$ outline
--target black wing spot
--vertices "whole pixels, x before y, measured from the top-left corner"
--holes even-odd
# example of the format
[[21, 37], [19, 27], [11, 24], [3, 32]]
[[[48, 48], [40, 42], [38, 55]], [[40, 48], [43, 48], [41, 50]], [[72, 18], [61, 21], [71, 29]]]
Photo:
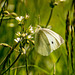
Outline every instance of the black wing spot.
[[51, 43], [53, 44], [55, 42], [52, 41]]

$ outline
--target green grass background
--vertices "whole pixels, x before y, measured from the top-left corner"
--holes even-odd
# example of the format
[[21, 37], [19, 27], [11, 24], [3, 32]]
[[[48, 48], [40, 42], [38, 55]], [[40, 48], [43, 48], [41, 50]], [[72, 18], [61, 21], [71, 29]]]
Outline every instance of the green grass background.
[[[67, 51], [65, 45], [65, 41], [64, 44], [60, 46], [60, 48], [56, 49], [58, 50], [52, 52], [49, 56], [43, 56], [39, 54], [34, 50], [32, 50], [28, 56], [28, 64], [29, 68], [28, 66], [29, 75], [47, 75], [47, 71], [49, 74], [49, 75], [53, 75], [53, 67], [55, 63], [55, 69], [56, 74], [54, 75], [68, 75], [67, 72]], [[10, 12], [14, 12], [19, 16], [24, 16], [28, 13], [29, 17], [30, 16], [25, 25], [25, 28], [28, 28], [31, 24], [34, 27], [39, 24], [44, 27], [46, 24], [48, 20], [51, 10], [51, 8], [50, 8], [49, 4], [51, 0], [8, 0], [8, 6], [6, 10], [8, 10]], [[71, 9], [72, 0], [67, 0], [65, 1], [60, 3], [56, 6], [54, 7], [51, 19], [49, 24], [52, 28], [50, 29], [61, 35], [63, 38], [65, 40], [66, 18], [68, 10], [72, 10]], [[20, 26], [19, 26], [17, 21], [14, 19], [10, 19], [6, 20], [3, 20], [2, 25], [0, 27], [0, 43], [6, 43], [12, 46], [13, 46], [14, 42], [14, 38], [16, 38], [15, 33], [19, 31], [20, 31]], [[25, 64], [25, 55], [21, 55], [21, 56], [18, 61], [14, 64], [10, 70], [10, 75], [26, 75], [26, 71], [24, 66]], [[9, 52], [9, 48], [4, 47], [0, 46], [0, 63], [8, 53]], [[11, 56], [10, 59], [10, 63], [12, 63], [17, 56], [18, 54], [18, 52], [14, 51]], [[70, 75], [72, 71], [71, 64], [72, 63], [69, 63], [69, 71]], [[11, 27], [7, 25], [11, 23], [15, 24], [14, 25], [14, 27]], [[39, 17], [40, 15], [40, 22], [38, 22]], [[56, 0], [57, 3], [60, 0]], [[58, 62], [57, 61], [60, 56], [60, 58]], [[7, 73], [4, 75], [8, 75], [8, 71]], [[6, 67], [7, 69], [8, 65], [8, 63]], [[69, 62], [71, 62], [71, 57], [70, 60]], [[24, 67], [19, 67], [22, 66]], [[19, 68], [14, 68], [17, 67]], [[74, 61], [75, 62], [75, 58]], [[75, 67], [75, 63], [74, 64]], [[71, 18], [71, 15], [70, 16]], [[75, 47], [74, 48], [75, 50]], [[75, 54], [75, 51], [74, 52]]]

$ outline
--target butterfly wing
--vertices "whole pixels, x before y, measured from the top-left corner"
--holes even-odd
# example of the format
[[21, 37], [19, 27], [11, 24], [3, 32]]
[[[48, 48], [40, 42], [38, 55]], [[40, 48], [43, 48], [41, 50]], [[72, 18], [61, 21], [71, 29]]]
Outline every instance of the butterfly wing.
[[36, 30], [35, 39], [35, 48], [37, 51], [39, 53], [44, 56], [48, 56], [52, 51], [60, 47], [60, 46], [64, 41], [62, 37], [53, 31], [49, 29], [45, 28], [40, 28], [37, 32]]
[[60, 46], [64, 41], [62, 37], [53, 31], [49, 29], [43, 28], [42, 29], [42, 30], [45, 34], [47, 37], [51, 47], [51, 52], [56, 49], [60, 47]]
[[51, 48], [49, 47], [51, 47], [47, 37], [46, 36], [44, 32], [40, 29], [40, 30], [37, 31], [35, 35], [35, 51], [36, 49], [38, 53], [44, 56], [48, 56], [49, 55], [51, 51], [50, 52]]

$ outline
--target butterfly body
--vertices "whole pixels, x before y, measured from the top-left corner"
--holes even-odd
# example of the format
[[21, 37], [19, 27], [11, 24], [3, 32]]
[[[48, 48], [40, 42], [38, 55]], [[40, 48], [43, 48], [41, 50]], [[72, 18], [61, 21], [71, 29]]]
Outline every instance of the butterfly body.
[[44, 56], [48, 56], [52, 51], [53, 53], [53, 50], [55, 50], [60, 47], [60, 46], [64, 41], [62, 37], [53, 31], [49, 29], [45, 28], [38, 28], [40, 29], [36, 29], [35, 40], [35, 50], [37, 50], [37, 52]]

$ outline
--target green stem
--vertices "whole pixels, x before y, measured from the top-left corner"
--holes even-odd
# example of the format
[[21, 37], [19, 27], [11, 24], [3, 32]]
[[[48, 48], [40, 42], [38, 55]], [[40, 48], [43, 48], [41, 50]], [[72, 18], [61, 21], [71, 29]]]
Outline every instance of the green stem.
[[53, 75], [57, 74], [56, 73], [55, 62], [54, 64], [54, 68]]
[[[8, 60], [9, 63], [8, 63], [10, 67], [10, 56], [9, 58], [9, 62]], [[9, 75], [10, 75], [10, 68], [8, 74]]]
[[66, 29], [65, 36], [66, 40], [65, 41], [67, 52], [67, 63], [68, 75], [69, 75], [69, 46], [68, 42], [69, 30], [70, 21], [69, 18], [69, 10], [68, 12], [66, 22]]
[[73, 71], [73, 51], [74, 53], [73, 46], [73, 37], [74, 39], [73, 34], [73, 26], [71, 26], [71, 59], [72, 69]]
[[[11, 48], [8, 54], [0, 64], [0, 67], [3, 63], [3, 67], [4, 67], [8, 59], [16, 47], [19, 43], [20, 41], [15, 45], [14, 46], [12, 49]], [[3, 68], [2, 69], [3, 71]]]
[[16, 59], [10, 66], [10, 67], [5, 70], [1, 75], [2, 75], [8, 71], [15, 63], [19, 58], [21, 54], [20, 52]]
[[[33, 67], [39, 69], [41, 71], [42, 71], [48, 75], [49, 75], [49, 72], [48, 72], [42, 68], [36, 65], [28, 65], [28, 67]], [[12, 68], [12, 70], [20, 68], [23, 68], [27, 66], [25, 65], [21, 66], [20, 66]]]
[[49, 18], [45, 27], [47, 27], [51, 19], [53, 11], [53, 9], [52, 7]]
[[28, 66], [27, 55], [25, 53], [25, 61], [26, 65], [25, 63], [26, 67], [26, 75], [30, 75], [28, 73]]
[[[15, 17], [3, 17], [3, 20], [15, 19]], [[2, 19], [0, 16], [0, 21]]]
[[[74, 60], [73, 60], [74, 59], [74, 50], [73, 47], [74, 47], [74, 42], [73, 41], [74, 40], [74, 29], [75, 29], [75, 0], [73, 0], [73, 2], [72, 2], [72, 8], [74, 8], [74, 13], [73, 13], [73, 21], [72, 21], [72, 26], [71, 26], [71, 65], [72, 65], [72, 73], [74, 72]], [[74, 6], [74, 7], [73, 7]]]
[[5, 3], [8, 1], [6, 0], [5, 1], [0, 14], [2, 13], [3, 14], [0, 22], [0, 26], [1, 26], [4, 15], [3, 11], [3, 7], [5, 10]]

